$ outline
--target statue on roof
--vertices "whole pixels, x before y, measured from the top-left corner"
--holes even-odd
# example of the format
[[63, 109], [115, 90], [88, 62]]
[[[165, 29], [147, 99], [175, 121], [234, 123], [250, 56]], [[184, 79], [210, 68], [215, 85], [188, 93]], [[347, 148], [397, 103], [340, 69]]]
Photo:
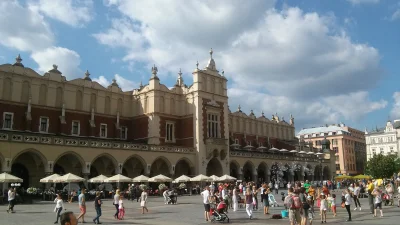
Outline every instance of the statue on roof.
[[294, 125], [294, 118], [292, 114], [290, 114], [290, 125]]
[[151, 69], [152, 71], [152, 75], [151, 79], [160, 79], [157, 77], [158, 69], [155, 65], [154, 63], [154, 65]]

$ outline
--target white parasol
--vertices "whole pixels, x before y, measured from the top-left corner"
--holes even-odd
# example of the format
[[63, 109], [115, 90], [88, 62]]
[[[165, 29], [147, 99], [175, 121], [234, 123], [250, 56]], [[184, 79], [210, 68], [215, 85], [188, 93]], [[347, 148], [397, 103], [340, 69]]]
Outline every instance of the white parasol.
[[138, 176], [132, 179], [133, 182], [136, 183], [148, 182], [149, 178], [149, 177], [143, 175], [139, 175], [141, 176]]
[[81, 182], [85, 181], [85, 179], [76, 175], [72, 174], [73, 173], [70, 173], [66, 174], [55, 179], [54, 180], [55, 183], [68, 183]]
[[172, 179], [168, 177], [161, 174], [150, 178], [149, 178], [148, 182], [172, 182]]
[[109, 183], [118, 182], [116, 183], [125, 182], [132, 182], [132, 179], [123, 175], [119, 174], [118, 174], [116, 175], [115, 175], [111, 177], [104, 180], [104, 182]]
[[23, 179], [20, 178], [12, 175], [5, 172], [1, 174], [0, 175], [0, 183], [10, 183], [14, 182], [21, 183], [23, 182]]
[[195, 182], [201, 182], [203, 181], [208, 182], [213, 180], [213, 179], [207, 176], [201, 174], [197, 176], [190, 179], [190, 181]]
[[44, 178], [40, 179], [40, 183], [54, 183], [55, 179], [59, 178], [61, 176], [57, 174], [53, 174]]
[[95, 177], [88, 180], [90, 181], [87, 182], [92, 183], [104, 183], [106, 179], [107, 179], [109, 178], [105, 176], [101, 174], [101, 175]]
[[220, 177], [219, 177], [218, 181], [235, 181], [238, 180], [234, 177], [228, 175], [224, 175]]
[[191, 178], [185, 175], [183, 175], [179, 177], [174, 180], [175, 183], [182, 183], [189, 182]]
[[218, 181], [219, 179], [219, 177], [215, 175], [211, 175], [213, 176], [208, 177], [212, 179], [212, 181]]

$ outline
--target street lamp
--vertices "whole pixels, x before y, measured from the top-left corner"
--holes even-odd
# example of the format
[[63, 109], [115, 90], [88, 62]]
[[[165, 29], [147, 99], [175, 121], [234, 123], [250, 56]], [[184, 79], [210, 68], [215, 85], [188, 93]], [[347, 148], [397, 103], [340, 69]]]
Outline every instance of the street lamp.
[[321, 141], [321, 146], [322, 146], [321, 150], [316, 154], [318, 158], [320, 163], [321, 173], [321, 180], [323, 180], [323, 171], [322, 162], [325, 160], [330, 160], [331, 155], [330, 150], [330, 141], [326, 139], [326, 136], [322, 142]]

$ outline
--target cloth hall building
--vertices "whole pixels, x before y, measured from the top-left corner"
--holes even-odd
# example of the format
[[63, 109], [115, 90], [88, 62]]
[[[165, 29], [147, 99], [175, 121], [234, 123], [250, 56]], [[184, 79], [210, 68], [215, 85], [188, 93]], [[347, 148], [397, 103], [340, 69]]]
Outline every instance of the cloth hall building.
[[157, 66], [152, 67], [149, 83], [129, 91], [122, 91], [115, 80], [107, 88], [91, 80], [88, 70], [80, 79], [67, 80], [56, 65], [50, 70], [42, 75], [23, 65], [21, 57], [17, 56], [15, 64], [0, 65], [0, 162], [1, 172], [9, 172], [24, 179], [24, 187], [39, 186], [39, 179], [53, 173], [65, 174], [69, 172], [88, 178], [103, 174], [107, 176], [120, 173], [130, 177], [134, 177], [143, 174], [149, 176], [163, 174], [174, 178], [183, 174], [193, 176], [198, 174], [217, 175], [229, 174], [240, 179], [249, 180], [267, 181], [275, 179], [298, 180], [309, 179], [321, 179], [319, 171], [323, 170], [325, 179], [331, 178], [331, 163], [327, 161], [320, 162], [314, 154], [303, 154], [271, 152], [270, 148], [293, 150], [298, 148], [295, 137], [294, 117], [287, 122], [276, 114], [269, 119], [263, 115], [257, 116], [253, 113], [245, 114], [240, 108], [232, 113], [228, 107], [227, 82], [223, 70], [220, 74], [210, 51], [210, 59], [205, 69], [200, 69], [198, 63], [193, 72], [193, 83], [189, 86], [185, 85], [180, 71], [174, 87], [170, 89], [159, 82]]

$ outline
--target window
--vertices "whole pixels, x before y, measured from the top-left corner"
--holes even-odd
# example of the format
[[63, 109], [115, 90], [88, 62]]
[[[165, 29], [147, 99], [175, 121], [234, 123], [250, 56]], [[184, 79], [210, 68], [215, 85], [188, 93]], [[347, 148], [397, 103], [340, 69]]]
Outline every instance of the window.
[[47, 117], [40, 117], [39, 133], [40, 132], [48, 133], [46, 132], [48, 132], [49, 124], [49, 118]]
[[79, 136], [80, 134], [80, 122], [78, 121], [72, 121], [72, 129], [71, 134], [74, 135]]
[[220, 137], [219, 130], [219, 119], [217, 114], [208, 114], [208, 137], [211, 138], [218, 138]]
[[332, 142], [333, 145], [337, 145], [338, 143], [337, 139], [333, 139]]
[[13, 125], [13, 113], [8, 112], [4, 112], [3, 115], [3, 129], [12, 129]]
[[235, 144], [239, 145], [234, 147], [235, 149], [239, 149], [240, 145], [239, 140], [237, 139], [235, 139]]
[[127, 132], [128, 130], [126, 126], [121, 126], [121, 132], [120, 137], [122, 140], [126, 140], [127, 138]]
[[376, 155], [376, 149], [374, 147], [372, 150], [372, 154], [375, 155]]
[[390, 148], [390, 153], [393, 154], [394, 152], [394, 147], [392, 145]]
[[169, 142], [175, 142], [174, 131], [174, 123], [170, 122], [167, 122], [166, 125], [166, 140], [164, 141]]
[[107, 124], [100, 124], [100, 137], [105, 138], [107, 137]]
[[340, 169], [340, 164], [336, 164], [336, 170], [339, 171]]
[[384, 154], [384, 149], [382, 148], [380, 148], [380, 154]]

